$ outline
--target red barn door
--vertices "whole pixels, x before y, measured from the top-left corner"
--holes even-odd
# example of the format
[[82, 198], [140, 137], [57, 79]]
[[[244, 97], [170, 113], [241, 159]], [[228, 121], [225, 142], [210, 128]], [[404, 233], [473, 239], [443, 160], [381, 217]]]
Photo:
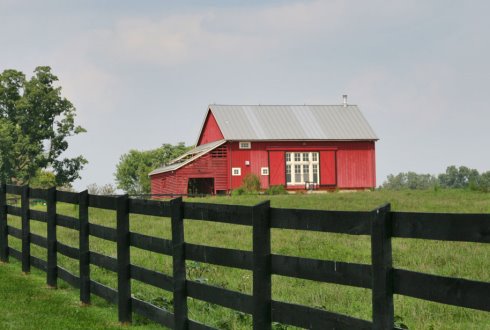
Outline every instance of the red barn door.
[[337, 184], [336, 171], [336, 151], [320, 151], [320, 185], [334, 186]]
[[286, 185], [285, 170], [285, 155], [284, 151], [269, 151], [269, 175], [270, 185]]

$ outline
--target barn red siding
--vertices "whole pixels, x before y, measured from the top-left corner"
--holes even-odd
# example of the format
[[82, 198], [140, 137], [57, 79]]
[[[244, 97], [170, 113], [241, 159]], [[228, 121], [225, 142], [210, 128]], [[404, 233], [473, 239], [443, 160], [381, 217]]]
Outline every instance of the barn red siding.
[[326, 151], [320, 151], [320, 185], [335, 186], [337, 182], [336, 169], [336, 151], [332, 150]]
[[[265, 148], [271, 153], [274, 152], [299, 151], [297, 152], [308, 151], [313, 152], [320, 151], [320, 185], [327, 187], [335, 187], [340, 189], [373, 188], [376, 186], [375, 168], [375, 141], [270, 141], [268, 142], [260, 142], [266, 144]], [[281, 173], [272, 173], [272, 167], [279, 168], [271, 159], [271, 185], [281, 182], [285, 183], [285, 178], [280, 177], [284, 171], [284, 160], [282, 160], [282, 166]], [[274, 159], [280, 153], [274, 154]]]
[[347, 144], [341, 149], [338, 150], [337, 155], [338, 181], [338, 188], [348, 188], [352, 189], [359, 188], [373, 188], [376, 186], [375, 173], [375, 165], [374, 142], [352, 142]]
[[216, 120], [211, 111], [209, 111], [206, 118], [202, 131], [197, 144], [198, 146], [204, 144], [216, 141], [221, 140], [224, 138], [222, 133], [216, 121]]
[[269, 166], [270, 176], [270, 185], [286, 185], [285, 166], [285, 151], [269, 151], [269, 160], [270, 168]]
[[[320, 186], [326, 188], [353, 189], [373, 188], [376, 186], [375, 167], [375, 154], [374, 141], [361, 141], [357, 142], [343, 141], [261, 141], [257, 142], [251, 141], [251, 149], [239, 149], [239, 141], [231, 141], [226, 144], [227, 152], [227, 158], [213, 158], [210, 153], [172, 173], [166, 173], [152, 176], [152, 193], [176, 193], [183, 194], [187, 193], [188, 178], [214, 178], [214, 190], [224, 190], [228, 191], [240, 187], [244, 176], [250, 173], [258, 175], [261, 180], [261, 187], [264, 189], [271, 185], [285, 184], [285, 151], [298, 152], [307, 151], [320, 153]], [[241, 168], [241, 176], [231, 176], [233, 167]], [[261, 175], [261, 167], [269, 167], [269, 176]]]
[[269, 175], [261, 175], [261, 167], [269, 167], [268, 157], [268, 153], [266, 149], [266, 143], [262, 142], [251, 142], [251, 149], [239, 149], [239, 142], [230, 142], [231, 162], [230, 174], [231, 173], [231, 168], [241, 167], [241, 176], [231, 176], [231, 189], [235, 189], [241, 186], [244, 177], [250, 173], [257, 175], [260, 179], [261, 183], [261, 188], [266, 189], [269, 187]]
[[189, 178], [214, 178], [214, 192], [221, 190], [228, 190], [228, 182], [227, 169], [228, 165], [227, 161], [227, 157], [221, 157], [217, 158], [212, 156], [212, 152], [207, 154], [206, 154], [196, 160], [173, 172], [168, 172], [151, 176], [152, 190], [152, 194], [187, 194], [188, 184]]
[[269, 175], [262, 175], [261, 170], [264, 167], [269, 167], [268, 157], [268, 153], [265, 148], [265, 143], [256, 143], [256, 145], [252, 147], [251, 152], [251, 161], [250, 165], [251, 169], [251, 173], [255, 174], [260, 178], [261, 184], [261, 188], [266, 189], [269, 187]]
[[[247, 160], [250, 164], [251, 156], [251, 149], [238, 149], [238, 142], [230, 142], [231, 160], [231, 168], [240, 168], [241, 172], [241, 176], [231, 176], [231, 189], [235, 189], [241, 186], [243, 178], [249, 173], [251, 173], [251, 166], [246, 164]], [[230, 168], [230, 173], [232, 170]]]

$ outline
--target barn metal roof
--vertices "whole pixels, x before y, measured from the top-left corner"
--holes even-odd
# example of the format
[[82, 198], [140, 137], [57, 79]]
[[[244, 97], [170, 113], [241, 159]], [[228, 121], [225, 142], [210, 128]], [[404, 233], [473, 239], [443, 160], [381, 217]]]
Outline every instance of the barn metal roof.
[[217, 121], [225, 140], [378, 140], [378, 138], [356, 105], [233, 105], [209, 105], [210, 109]]
[[189, 163], [220, 146], [226, 142], [226, 140], [219, 140], [202, 145], [190, 150], [179, 157], [174, 159], [167, 164], [161, 167], [154, 170], [148, 174], [150, 176], [162, 173], [176, 170]]

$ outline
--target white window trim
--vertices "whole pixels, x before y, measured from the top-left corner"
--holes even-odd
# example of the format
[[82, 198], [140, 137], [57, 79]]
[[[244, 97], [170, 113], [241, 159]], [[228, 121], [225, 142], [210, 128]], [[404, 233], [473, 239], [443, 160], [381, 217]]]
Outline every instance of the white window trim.
[[261, 170], [261, 175], [268, 176], [269, 174], [269, 168], [267, 167], [262, 167]]
[[251, 149], [251, 142], [246, 141], [243, 141], [239, 142], [239, 149]]
[[239, 167], [233, 167], [232, 170], [232, 176], [241, 176], [241, 168]]
[[[317, 180], [316, 184], [319, 184], [320, 177], [319, 172], [320, 168], [319, 163], [319, 152], [308, 152], [302, 151], [300, 152], [295, 151], [286, 153], [290, 155], [290, 161], [286, 161], [286, 165], [290, 165], [290, 182], [286, 182], [287, 185], [295, 186], [296, 185], [305, 185], [306, 182], [312, 183], [314, 175], [313, 172], [313, 165], [316, 165], [316, 172]], [[304, 180], [304, 168], [305, 164], [308, 168], [307, 171], [308, 180]], [[308, 161], [305, 161], [303, 156], [304, 152], [308, 154]], [[296, 174], [296, 166], [299, 166], [300, 173]], [[300, 154], [299, 160], [295, 159], [295, 154]], [[313, 161], [313, 154], [316, 154], [316, 161]], [[298, 175], [300, 180], [296, 182], [296, 175]]]

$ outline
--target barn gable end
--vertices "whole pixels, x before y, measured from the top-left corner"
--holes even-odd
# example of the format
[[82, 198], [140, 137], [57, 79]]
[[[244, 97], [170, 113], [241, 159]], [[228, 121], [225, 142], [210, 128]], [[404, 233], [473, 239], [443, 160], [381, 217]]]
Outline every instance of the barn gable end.
[[205, 120], [198, 139], [197, 146], [224, 139], [223, 135], [219, 126], [211, 110], [208, 110]]

